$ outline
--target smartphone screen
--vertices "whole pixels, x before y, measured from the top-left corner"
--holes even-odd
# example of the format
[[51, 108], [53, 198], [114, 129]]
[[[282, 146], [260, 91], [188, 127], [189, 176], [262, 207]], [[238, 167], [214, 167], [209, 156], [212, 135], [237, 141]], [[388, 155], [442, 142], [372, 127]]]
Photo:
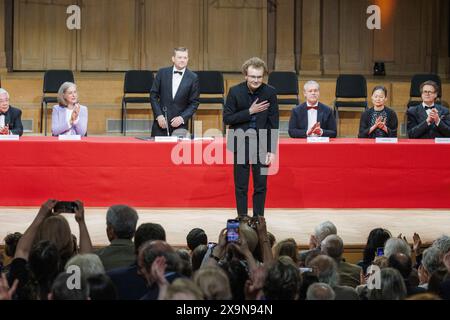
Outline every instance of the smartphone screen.
[[237, 242], [239, 239], [239, 221], [234, 219], [231, 219], [227, 221], [227, 242]]
[[57, 213], [75, 213], [76, 208], [77, 206], [75, 202], [65, 201], [60, 201], [55, 205], [54, 210], [54, 212]]
[[384, 249], [383, 247], [379, 247], [378, 249], [377, 247], [376, 256], [383, 256], [384, 254]]

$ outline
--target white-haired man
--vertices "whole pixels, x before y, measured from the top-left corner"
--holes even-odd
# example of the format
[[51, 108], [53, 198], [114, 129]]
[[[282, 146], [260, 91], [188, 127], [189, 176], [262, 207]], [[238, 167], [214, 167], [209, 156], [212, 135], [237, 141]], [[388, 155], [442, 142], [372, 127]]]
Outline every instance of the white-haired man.
[[22, 113], [20, 109], [10, 106], [9, 101], [9, 94], [5, 89], [0, 88], [0, 135], [17, 135], [21, 136], [23, 133], [23, 127], [21, 119], [21, 115]]

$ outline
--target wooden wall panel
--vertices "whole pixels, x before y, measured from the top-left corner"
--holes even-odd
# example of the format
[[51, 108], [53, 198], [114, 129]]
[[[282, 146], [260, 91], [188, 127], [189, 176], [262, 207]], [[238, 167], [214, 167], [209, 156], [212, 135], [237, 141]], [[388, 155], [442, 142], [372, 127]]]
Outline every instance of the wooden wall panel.
[[173, 53], [173, 48], [183, 46], [188, 48], [190, 60], [189, 67], [194, 70], [203, 69], [203, 31], [202, 27], [203, 19], [203, 0], [145, 0], [143, 12], [143, 27], [142, 45], [143, 49], [141, 65], [143, 69], [156, 70], [160, 68], [171, 64], [171, 57]]
[[267, 61], [267, 2], [264, 0], [219, 0], [215, 1], [207, 1], [205, 28], [207, 30], [205, 42], [205, 69], [225, 71], [239, 71], [243, 62], [249, 58], [255, 55]]
[[76, 50], [76, 33], [67, 29], [66, 24], [66, 8], [73, 2], [69, 0], [60, 0], [56, 1], [46, 0], [27, 1], [25, 0], [15, 0], [14, 35], [14, 69], [19, 70], [37, 70], [65, 68], [70, 69], [75, 68]]
[[6, 62], [5, 41], [5, 3], [4, 1], [0, 1], [0, 72], [6, 69]]

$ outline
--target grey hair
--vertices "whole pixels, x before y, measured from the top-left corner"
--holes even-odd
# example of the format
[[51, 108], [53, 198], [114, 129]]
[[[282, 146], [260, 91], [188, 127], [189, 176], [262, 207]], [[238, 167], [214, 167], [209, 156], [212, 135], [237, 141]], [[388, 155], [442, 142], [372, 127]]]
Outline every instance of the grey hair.
[[423, 251], [422, 264], [425, 269], [430, 275], [436, 271], [441, 267], [443, 266], [441, 259], [441, 251], [436, 247], [432, 246]]
[[57, 98], [59, 105], [63, 106], [67, 106], [67, 102], [64, 97], [64, 95], [68, 88], [73, 87], [77, 88], [76, 84], [75, 84], [71, 82], [64, 82], [60, 87], [58, 91]]
[[334, 234], [330, 234], [332, 235], [329, 235], [322, 241], [321, 246], [321, 252], [329, 256], [337, 261], [341, 258], [342, 254], [343, 254], [344, 248], [343, 240], [338, 236]]
[[103, 265], [98, 255], [94, 254], [78, 254], [73, 257], [66, 263], [65, 268], [66, 272], [70, 266], [75, 266], [79, 267], [81, 271], [81, 275], [85, 277], [86, 279], [92, 276], [100, 274], [105, 274], [105, 270]]
[[326, 221], [321, 223], [315, 228], [315, 235], [319, 242], [322, 242], [328, 235], [337, 234], [337, 229], [335, 225], [330, 221]]
[[437, 248], [439, 249], [441, 254], [445, 254], [450, 251], [450, 237], [446, 235], [442, 235], [433, 242], [432, 246]]
[[335, 300], [335, 293], [334, 291], [328, 284], [324, 283], [314, 283], [309, 286], [307, 291], [306, 300]]
[[307, 81], [304, 85], [304, 91], [306, 91], [308, 87], [313, 86], [311, 85], [317, 86], [320, 91], [320, 87], [319, 83], [313, 80], [311, 80]]
[[8, 91], [4, 90], [6, 89], [0, 88], [0, 95], [1, 95], [5, 94], [8, 98], [9, 100], [9, 95]]
[[370, 291], [369, 298], [371, 300], [402, 300], [407, 296], [407, 292], [405, 284], [403, 279], [399, 271], [393, 268], [388, 267], [381, 269], [381, 275], [380, 273], [381, 281], [381, 289], [374, 289]]
[[338, 273], [337, 264], [331, 257], [324, 255], [319, 255], [310, 262], [308, 267], [311, 267], [315, 271], [320, 282], [325, 283], [333, 287], [339, 284], [339, 277]]
[[390, 237], [386, 242], [384, 248], [384, 255], [388, 258], [392, 255], [398, 253], [402, 253], [408, 256], [409, 257], [411, 257], [411, 249], [409, 245], [402, 239], [394, 237]]
[[107, 225], [111, 227], [116, 235], [120, 239], [132, 239], [135, 233], [138, 219], [138, 215], [136, 210], [126, 205], [115, 205], [108, 208], [106, 219]]

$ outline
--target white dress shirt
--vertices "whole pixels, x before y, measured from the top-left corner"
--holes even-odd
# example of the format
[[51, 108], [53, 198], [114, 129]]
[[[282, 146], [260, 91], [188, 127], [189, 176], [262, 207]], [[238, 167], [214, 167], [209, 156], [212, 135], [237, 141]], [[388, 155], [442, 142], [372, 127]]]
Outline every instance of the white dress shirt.
[[172, 82], [172, 94], [173, 100], [175, 97], [181, 82], [186, 70], [186, 68], [185, 68], [181, 70], [176, 69], [175, 65], [172, 72], [177, 71], [183, 72], [182, 73], [182, 75], [173, 73]]
[[[313, 125], [317, 123], [318, 110], [314, 109], [309, 109], [308, 111], [307, 109], [308, 119], [308, 123], [307, 134], [313, 126]], [[312, 105], [307, 102], [307, 107], [317, 107], [318, 109], [318, 102], [314, 105]], [[307, 135], [312, 137], [317, 136], [322, 136], [323, 132], [323, 130], [321, 130], [321, 134], [319, 135], [315, 134]]]
[[1, 129], [5, 127], [5, 115], [0, 115], [0, 129]]
[[[433, 107], [435, 107], [434, 103], [430, 106], [429, 106], [424, 103], [422, 103], [423, 108], [425, 109], [427, 107], [435, 108]], [[431, 111], [431, 109], [427, 109], [425, 110], [427, 114], [428, 117], [430, 115]], [[440, 122], [440, 118], [436, 124], [436, 126], [439, 126]], [[431, 125], [431, 123], [427, 124], [430, 125]]]

